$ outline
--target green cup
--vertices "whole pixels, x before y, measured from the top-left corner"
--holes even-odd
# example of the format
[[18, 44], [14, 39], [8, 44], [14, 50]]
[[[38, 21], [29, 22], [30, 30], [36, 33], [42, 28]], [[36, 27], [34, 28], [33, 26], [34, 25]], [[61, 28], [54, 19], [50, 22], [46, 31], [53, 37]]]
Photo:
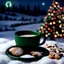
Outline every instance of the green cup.
[[[42, 44], [44, 44], [46, 39], [44, 38], [44, 41], [41, 44], [39, 43], [40, 42], [40, 39], [42, 36], [39, 32], [29, 31], [27, 29], [26, 31], [17, 31], [17, 32], [15, 32], [15, 42], [16, 42], [16, 46], [24, 47], [23, 46], [30, 46], [30, 47], [36, 47]], [[27, 37], [25, 35], [28, 35]], [[29, 36], [30, 34], [31, 36]], [[23, 36], [24, 35], [24, 36]]]

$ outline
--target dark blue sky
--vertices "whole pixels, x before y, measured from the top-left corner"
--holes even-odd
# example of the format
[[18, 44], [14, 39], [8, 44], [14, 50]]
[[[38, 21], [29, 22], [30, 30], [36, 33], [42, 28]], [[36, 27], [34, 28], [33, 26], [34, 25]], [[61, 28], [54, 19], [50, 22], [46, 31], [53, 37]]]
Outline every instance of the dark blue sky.
[[[51, 4], [52, 4], [53, 0], [9, 0], [9, 1], [10, 1], [14, 4], [18, 6], [18, 5], [22, 4], [20, 5], [24, 5], [27, 6], [29, 4], [31, 8], [32, 9], [34, 5], [38, 6], [39, 5], [41, 9], [46, 9], [47, 10]], [[8, 1], [8, 0], [0, 0], [0, 3], [6, 3], [4, 2]], [[42, 2], [46, 3], [45, 4], [45, 6], [42, 5]], [[63, 0], [61, 0], [61, 1], [62, 1]], [[59, 1], [59, 3], [60, 3], [60, 2]]]

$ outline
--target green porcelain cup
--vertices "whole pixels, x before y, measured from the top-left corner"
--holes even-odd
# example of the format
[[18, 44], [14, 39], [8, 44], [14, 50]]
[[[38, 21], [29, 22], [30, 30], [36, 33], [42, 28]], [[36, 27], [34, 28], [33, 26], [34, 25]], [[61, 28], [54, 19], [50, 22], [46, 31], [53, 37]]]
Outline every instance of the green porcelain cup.
[[[39, 41], [40, 43], [40, 38], [43, 36], [38, 32], [31, 31], [25, 30], [27, 31], [19, 31], [15, 32], [15, 38], [16, 46], [20, 46], [21, 47], [26, 46], [35, 47], [40, 46], [38, 45], [44, 44], [46, 39], [44, 37], [44, 41], [40, 44]], [[27, 37], [21, 35], [23, 35], [35, 35], [33, 36], [29, 36]]]

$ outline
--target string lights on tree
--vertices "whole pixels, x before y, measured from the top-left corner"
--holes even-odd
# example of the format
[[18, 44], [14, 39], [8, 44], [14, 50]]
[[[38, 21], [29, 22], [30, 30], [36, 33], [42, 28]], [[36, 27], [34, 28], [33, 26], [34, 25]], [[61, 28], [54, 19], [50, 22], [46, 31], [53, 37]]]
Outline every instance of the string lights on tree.
[[[63, 25], [62, 20], [64, 20], [64, 14], [61, 12], [64, 12], [64, 8], [60, 7], [59, 2], [56, 0], [54, 0], [51, 6], [49, 7], [48, 14], [45, 16], [43, 26], [42, 24], [39, 30], [45, 37], [50, 37], [50, 39], [61, 38], [59, 37], [64, 37], [64, 23]], [[44, 29], [45, 29], [45, 30], [44, 31]]]

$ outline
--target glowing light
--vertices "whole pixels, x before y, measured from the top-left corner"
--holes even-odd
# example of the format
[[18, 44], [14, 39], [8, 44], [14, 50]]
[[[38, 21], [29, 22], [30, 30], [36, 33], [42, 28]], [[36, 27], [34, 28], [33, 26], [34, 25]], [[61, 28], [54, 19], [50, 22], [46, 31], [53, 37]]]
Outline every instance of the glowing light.
[[43, 26], [41, 26], [40, 29], [43, 29]]
[[54, 35], [55, 38], [57, 38], [57, 35]]
[[62, 37], [62, 34], [60, 34], [60, 37]]
[[64, 32], [64, 30], [61, 31]]
[[54, 17], [54, 20], [56, 20], [56, 17]]
[[43, 27], [45, 24], [42, 24]]
[[50, 30], [50, 28], [47, 29]]
[[59, 8], [62, 10], [62, 7]]
[[50, 19], [53, 20], [53, 18]]
[[54, 24], [56, 24], [55, 20], [53, 23]]
[[61, 23], [60, 19], [59, 22], [60, 23]]
[[50, 22], [50, 25], [52, 25], [52, 22]]
[[64, 17], [61, 18], [64, 20]]
[[48, 28], [48, 25], [45, 25], [46, 28]]
[[5, 4], [6, 7], [12, 7], [12, 3], [9, 1], [8, 0]]
[[50, 15], [50, 13], [47, 14]]
[[48, 37], [48, 34], [44, 35], [47, 37]]
[[45, 33], [48, 33], [48, 31], [45, 31]]
[[60, 34], [57, 35], [60, 36]]
[[47, 16], [44, 18], [47, 19]]
[[50, 35], [50, 33], [47, 34]]
[[42, 5], [44, 6], [45, 4], [43, 1]]
[[53, 6], [56, 7], [56, 5]]
[[55, 4], [58, 4], [58, 2], [55, 2]]
[[55, 14], [51, 13], [51, 17], [52, 16]]
[[50, 28], [50, 32], [53, 32], [52, 28], [51, 30]]
[[62, 26], [63, 25], [59, 25], [60, 29]]
[[41, 33], [41, 30], [38, 31]]
[[58, 34], [58, 31], [56, 31], [56, 34]]

